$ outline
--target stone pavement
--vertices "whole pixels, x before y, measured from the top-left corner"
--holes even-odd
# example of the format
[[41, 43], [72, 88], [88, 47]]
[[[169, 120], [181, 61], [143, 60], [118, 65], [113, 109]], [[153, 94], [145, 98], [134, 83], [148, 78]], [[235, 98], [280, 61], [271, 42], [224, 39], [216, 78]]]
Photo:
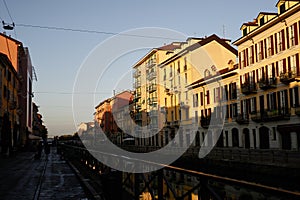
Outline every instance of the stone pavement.
[[0, 199], [3, 200], [9, 199], [10, 200], [16, 200], [31, 199], [35, 200], [40, 199], [66, 199], [87, 200], [88, 198], [77, 177], [70, 167], [65, 161], [60, 159], [60, 155], [56, 154], [56, 147], [50, 147], [52, 148], [48, 158], [43, 154], [40, 160], [34, 160], [34, 152], [20, 152], [13, 157], [6, 158], [0, 157]]

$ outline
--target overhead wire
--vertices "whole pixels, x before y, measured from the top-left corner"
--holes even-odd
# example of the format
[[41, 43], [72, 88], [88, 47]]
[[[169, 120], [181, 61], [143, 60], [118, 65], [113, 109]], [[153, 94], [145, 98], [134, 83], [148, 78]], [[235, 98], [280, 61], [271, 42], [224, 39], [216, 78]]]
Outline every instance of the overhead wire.
[[91, 30], [87, 29], [82, 29], [68, 28], [53, 26], [31, 25], [33, 24], [24, 24], [20, 23], [22, 24], [15, 24], [16, 26], [34, 28], [47, 29], [51, 30], [66, 31], [78, 32], [85, 33], [103, 34], [110, 35], [118, 35], [134, 37], [146, 38], [159, 39], [178, 40], [181, 38], [174, 38], [159, 36], [151, 36], [134, 34], [120, 33], [104, 31]]
[[[9, 16], [13, 26], [14, 28], [15, 24], [11, 14], [8, 8], [7, 4], [5, 0], [3, 0], [3, 2], [5, 6]], [[13, 29], [14, 31], [15, 36], [17, 39], [17, 34], [15, 29]], [[4, 21], [3, 19], [2, 21]]]
[[5, 6], [9, 16], [12, 22], [14, 21], [11, 15], [5, 0], [3, 0]]

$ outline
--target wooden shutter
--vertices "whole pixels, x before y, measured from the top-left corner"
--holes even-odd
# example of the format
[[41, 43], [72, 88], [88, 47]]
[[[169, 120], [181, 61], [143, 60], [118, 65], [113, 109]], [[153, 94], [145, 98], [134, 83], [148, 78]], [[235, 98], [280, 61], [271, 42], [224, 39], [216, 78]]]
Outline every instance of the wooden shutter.
[[295, 23], [294, 26], [294, 33], [295, 41], [295, 45], [298, 45], [298, 32], [297, 23]]

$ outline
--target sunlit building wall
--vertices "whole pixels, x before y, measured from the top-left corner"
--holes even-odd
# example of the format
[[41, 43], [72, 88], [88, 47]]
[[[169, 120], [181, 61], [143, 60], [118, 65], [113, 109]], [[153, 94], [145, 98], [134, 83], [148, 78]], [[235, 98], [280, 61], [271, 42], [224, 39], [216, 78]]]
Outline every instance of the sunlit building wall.
[[239, 145], [247, 148], [274, 149], [299, 149], [300, 143], [300, 120], [299, 95], [300, 77], [299, 56], [300, 44], [299, 46], [300, 18], [300, 6], [299, 1], [281, 0], [276, 3], [277, 12], [273, 13], [261, 12], [258, 15], [253, 21], [245, 23], [241, 26], [242, 36], [233, 43], [238, 47], [241, 91], [240, 100], [240, 115], [250, 123], [242, 124], [238, 127], [238, 137], [245, 143]]

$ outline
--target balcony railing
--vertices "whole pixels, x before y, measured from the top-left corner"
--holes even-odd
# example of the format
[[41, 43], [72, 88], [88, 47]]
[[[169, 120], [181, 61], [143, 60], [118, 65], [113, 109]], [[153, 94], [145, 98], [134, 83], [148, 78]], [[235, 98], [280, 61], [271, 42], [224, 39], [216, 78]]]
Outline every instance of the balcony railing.
[[257, 87], [256, 83], [244, 83], [243, 85], [242, 83], [241, 89], [243, 94], [246, 94], [257, 93]]
[[151, 84], [147, 89], [149, 93], [154, 92], [157, 90], [157, 85], [155, 84]]
[[133, 87], [136, 88], [137, 88], [141, 87], [141, 82], [139, 81], [137, 81], [133, 83]]
[[277, 86], [277, 78], [275, 77], [271, 77], [269, 78], [264, 78], [259, 81], [259, 87], [264, 90], [270, 89], [272, 88], [276, 88]]
[[239, 124], [248, 124], [249, 122], [249, 115], [244, 113], [240, 114], [239, 113], [236, 119], [236, 122]]
[[151, 80], [157, 77], [157, 75], [155, 71], [152, 71], [154, 72], [150, 72], [147, 76], [147, 79], [150, 80]]
[[139, 71], [135, 71], [133, 74], [133, 77], [136, 78], [140, 76], [141, 75], [141, 71], [137, 70]]
[[294, 79], [298, 76], [297, 75], [295, 71], [291, 71], [284, 73], [285, 72], [281, 72], [280, 75], [280, 81], [285, 84], [289, 84], [291, 82], [296, 80]]
[[154, 105], [152, 104], [157, 103], [157, 97], [153, 97], [148, 99], [148, 104], [150, 105]]
[[149, 59], [146, 63], [146, 67], [149, 68], [150, 68], [156, 65], [156, 60], [154, 59]]
[[135, 108], [136, 110], [140, 110], [141, 108], [141, 103], [136, 103]]
[[268, 110], [258, 111], [257, 113], [251, 114], [251, 119], [256, 122], [266, 122], [271, 121], [286, 120], [290, 119], [290, 109], [286, 107], [283, 107], [279, 109]]

